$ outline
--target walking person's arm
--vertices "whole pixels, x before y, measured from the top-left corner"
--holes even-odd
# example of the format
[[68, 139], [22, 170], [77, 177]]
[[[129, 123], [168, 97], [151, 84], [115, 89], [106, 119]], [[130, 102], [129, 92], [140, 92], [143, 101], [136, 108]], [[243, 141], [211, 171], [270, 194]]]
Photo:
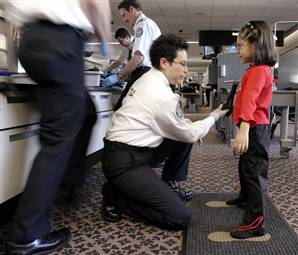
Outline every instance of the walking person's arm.
[[96, 36], [100, 39], [101, 42], [107, 42], [111, 40], [111, 13], [110, 4], [108, 0], [81, 0], [81, 4], [83, 9], [87, 16], [90, 22], [93, 26], [95, 31]]

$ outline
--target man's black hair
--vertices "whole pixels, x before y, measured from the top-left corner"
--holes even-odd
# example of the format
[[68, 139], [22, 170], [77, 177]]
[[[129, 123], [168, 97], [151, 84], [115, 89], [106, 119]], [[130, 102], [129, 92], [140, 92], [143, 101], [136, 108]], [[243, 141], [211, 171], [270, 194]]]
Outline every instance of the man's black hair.
[[116, 30], [115, 35], [115, 39], [120, 38], [118, 37], [123, 38], [130, 37], [130, 33], [124, 28], [120, 28]]
[[124, 9], [128, 11], [129, 11], [129, 7], [131, 6], [138, 10], [139, 11], [143, 10], [142, 9], [140, 2], [137, 0], [125, 0], [121, 2], [118, 6], [118, 8], [119, 10], [123, 8]]
[[177, 51], [182, 50], [186, 50], [187, 52], [188, 46], [187, 42], [184, 39], [173, 34], [165, 34], [160, 36], [153, 42], [153, 43], [150, 50], [150, 59], [153, 67], [160, 69], [160, 59], [163, 58], [167, 59], [170, 63], [174, 60], [177, 55]]

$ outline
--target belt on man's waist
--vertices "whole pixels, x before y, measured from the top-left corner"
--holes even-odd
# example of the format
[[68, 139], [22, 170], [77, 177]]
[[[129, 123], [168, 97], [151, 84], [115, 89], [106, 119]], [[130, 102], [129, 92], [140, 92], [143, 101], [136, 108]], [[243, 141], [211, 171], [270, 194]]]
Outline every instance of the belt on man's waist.
[[111, 147], [112, 149], [116, 148], [121, 149], [125, 149], [134, 151], [143, 152], [148, 152], [152, 150], [154, 148], [146, 147], [142, 147], [134, 146], [119, 142], [115, 141], [111, 141], [106, 139], [104, 139], [105, 146]]
[[50, 27], [72, 30], [76, 32], [78, 34], [85, 40], [87, 40], [88, 39], [86, 35], [82, 29], [77, 28], [73, 27], [68, 24], [61, 24], [55, 23], [49, 20], [43, 19], [39, 19], [29, 23], [25, 24], [23, 27], [23, 29], [29, 28], [30, 26], [39, 25]]

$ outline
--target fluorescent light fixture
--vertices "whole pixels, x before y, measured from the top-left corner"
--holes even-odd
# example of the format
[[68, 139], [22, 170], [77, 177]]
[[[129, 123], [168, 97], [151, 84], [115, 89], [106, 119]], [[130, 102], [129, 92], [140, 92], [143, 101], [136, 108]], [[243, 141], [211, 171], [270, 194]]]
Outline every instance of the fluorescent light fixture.
[[199, 42], [197, 41], [187, 41], [188, 44], [199, 44]]
[[238, 36], [239, 34], [239, 32], [232, 32], [232, 36]]

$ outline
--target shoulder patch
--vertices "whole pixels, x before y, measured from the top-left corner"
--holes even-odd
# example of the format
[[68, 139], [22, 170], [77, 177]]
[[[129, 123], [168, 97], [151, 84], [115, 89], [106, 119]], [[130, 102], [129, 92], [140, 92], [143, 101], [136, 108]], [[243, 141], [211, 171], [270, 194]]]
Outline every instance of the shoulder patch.
[[136, 31], [136, 37], [139, 37], [143, 34], [143, 30], [140, 26]]

